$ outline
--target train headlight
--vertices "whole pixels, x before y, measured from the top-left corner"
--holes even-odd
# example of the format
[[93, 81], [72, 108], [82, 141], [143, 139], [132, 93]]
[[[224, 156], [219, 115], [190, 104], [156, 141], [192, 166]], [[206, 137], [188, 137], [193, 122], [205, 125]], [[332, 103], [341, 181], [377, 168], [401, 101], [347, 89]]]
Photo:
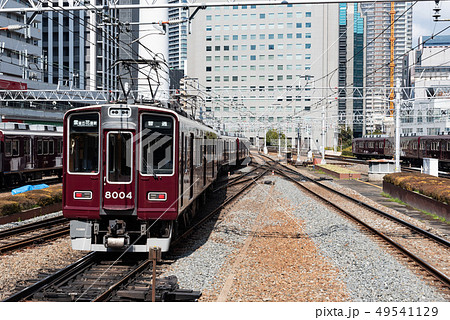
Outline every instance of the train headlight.
[[92, 192], [90, 191], [74, 191], [73, 195], [75, 200], [91, 200], [92, 198]]
[[167, 199], [167, 193], [161, 192], [148, 192], [148, 200], [151, 201], [166, 201]]

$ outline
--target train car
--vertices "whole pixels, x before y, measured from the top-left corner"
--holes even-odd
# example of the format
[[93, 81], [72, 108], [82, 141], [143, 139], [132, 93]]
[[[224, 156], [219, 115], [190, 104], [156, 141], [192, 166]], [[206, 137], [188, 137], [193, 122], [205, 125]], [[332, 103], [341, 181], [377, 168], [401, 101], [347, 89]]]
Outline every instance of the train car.
[[[450, 135], [438, 135], [436, 136], [402, 136], [400, 139], [400, 155], [403, 163], [421, 166], [424, 158], [434, 158], [439, 160], [439, 168], [442, 170], [450, 170]], [[352, 144], [352, 151], [355, 156], [362, 159], [379, 158], [390, 158], [394, 157], [395, 151], [395, 142], [393, 137], [367, 137], [353, 139]]]
[[362, 159], [376, 158], [380, 158], [384, 157], [387, 152], [389, 152], [390, 144], [389, 138], [385, 137], [369, 137], [367, 138], [357, 138], [353, 139], [352, 144], [352, 150], [353, 154]]
[[421, 136], [417, 138], [418, 152], [418, 157], [421, 161], [425, 158], [432, 158], [439, 159], [439, 168], [444, 171], [450, 171], [450, 135], [438, 135], [436, 136]]
[[236, 154], [237, 140], [222, 136], [211, 128], [156, 103], [151, 105], [122, 105], [118, 104], [87, 107], [69, 110], [64, 117], [63, 210], [64, 216], [70, 219], [70, 230], [72, 246], [76, 250], [146, 252], [153, 247], [160, 247], [163, 252], [168, 251], [171, 239], [179, 224], [186, 224], [196, 212], [196, 208], [205, 191], [217, 177], [222, 166], [231, 164], [231, 157]]
[[49, 125], [34, 125], [10, 122], [12, 123], [0, 123], [0, 184], [3, 186], [8, 185], [8, 186], [42, 178], [43, 176], [62, 175], [62, 127], [58, 127]]

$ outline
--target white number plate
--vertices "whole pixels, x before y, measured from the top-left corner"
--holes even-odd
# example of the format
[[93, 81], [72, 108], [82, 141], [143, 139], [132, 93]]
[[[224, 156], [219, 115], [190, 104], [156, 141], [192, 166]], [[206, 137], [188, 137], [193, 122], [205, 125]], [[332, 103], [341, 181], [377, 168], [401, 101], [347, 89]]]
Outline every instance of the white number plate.
[[125, 192], [118, 192], [114, 191], [114, 192], [107, 191], [106, 193], [105, 191], [105, 199], [132, 199], [132, 193], [131, 191], [126, 194]]

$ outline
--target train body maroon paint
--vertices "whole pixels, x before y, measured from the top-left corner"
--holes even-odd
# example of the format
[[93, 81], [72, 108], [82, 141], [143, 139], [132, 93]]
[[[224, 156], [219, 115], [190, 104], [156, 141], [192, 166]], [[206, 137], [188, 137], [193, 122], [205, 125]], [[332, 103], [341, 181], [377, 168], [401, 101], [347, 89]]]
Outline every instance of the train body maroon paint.
[[[436, 136], [402, 136], [400, 140], [401, 157], [403, 162], [421, 166], [424, 158], [434, 158], [439, 160], [439, 169], [448, 171], [450, 168], [450, 135], [438, 135]], [[352, 151], [354, 155], [361, 159], [378, 158], [392, 158], [395, 153], [395, 143], [394, 138], [388, 137], [366, 137], [353, 139], [352, 146]]]
[[4, 186], [8, 186], [33, 180], [40, 179], [44, 176], [57, 175], [61, 176], [62, 172], [62, 127], [46, 125], [32, 125], [20, 123], [6, 122], [8, 123], [0, 123], [0, 185]]
[[160, 247], [162, 251], [168, 251], [174, 230], [179, 222], [188, 220], [194, 212], [200, 197], [216, 178], [220, 169], [248, 157], [248, 146], [242, 138], [220, 136], [217, 132], [206, 126], [158, 104], [150, 105], [126, 105], [114, 104], [73, 109], [67, 112], [64, 119], [63, 209], [63, 215], [71, 220], [71, 231], [72, 247], [76, 250], [146, 252], [153, 247]]

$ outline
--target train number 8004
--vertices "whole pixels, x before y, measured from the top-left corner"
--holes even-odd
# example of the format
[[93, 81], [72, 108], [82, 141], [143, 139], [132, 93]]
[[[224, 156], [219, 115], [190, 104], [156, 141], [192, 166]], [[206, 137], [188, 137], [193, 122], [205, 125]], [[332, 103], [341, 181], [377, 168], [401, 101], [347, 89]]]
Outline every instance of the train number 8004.
[[132, 199], [132, 193], [131, 191], [126, 194], [125, 192], [118, 192], [114, 191], [114, 192], [107, 191], [106, 193], [105, 191], [105, 199], [123, 199], [127, 198], [128, 199]]

